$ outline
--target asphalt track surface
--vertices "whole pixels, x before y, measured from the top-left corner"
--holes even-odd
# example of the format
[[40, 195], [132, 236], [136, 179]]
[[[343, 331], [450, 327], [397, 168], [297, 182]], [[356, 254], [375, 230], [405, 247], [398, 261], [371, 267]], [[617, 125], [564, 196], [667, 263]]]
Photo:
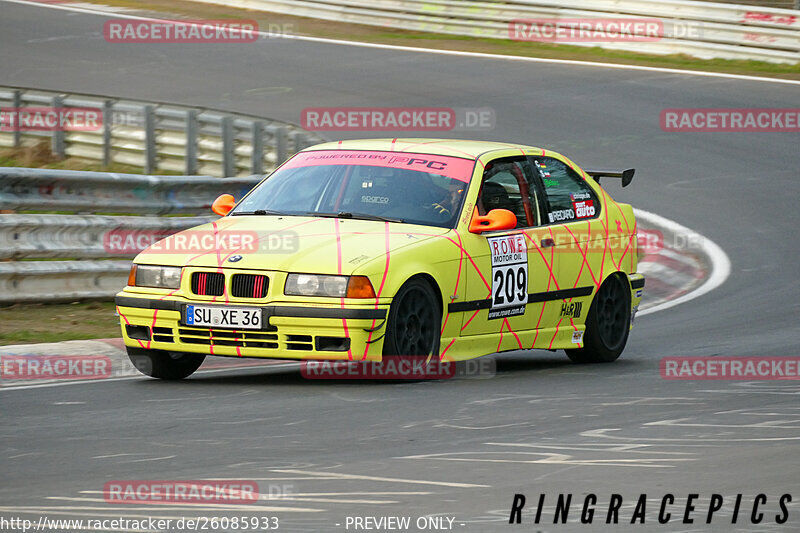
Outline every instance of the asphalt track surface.
[[[79, 518], [126, 516], [277, 515], [283, 531], [345, 531], [347, 516], [451, 516], [456, 531], [730, 531], [800, 531], [799, 474], [800, 407], [798, 382], [668, 381], [659, 378], [659, 358], [674, 355], [798, 356], [798, 219], [800, 136], [790, 133], [664, 133], [658, 123], [663, 107], [800, 107], [799, 86], [664, 73], [447, 56], [277, 39], [244, 45], [108, 44], [102, 38], [103, 17], [0, 2], [0, 84], [165, 101], [271, 116], [297, 122], [305, 106], [425, 106], [492, 107], [498, 128], [469, 137], [544, 145], [565, 153], [584, 166], [638, 168], [632, 187], [607, 186], [614, 198], [663, 215], [707, 235], [728, 253], [733, 268], [726, 284], [696, 300], [639, 318], [622, 359], [611, 365], [575, 367], [561, 353], [535, 352], [497, 356], [497, 377], [414, 383], [307, 382], [294, 370], [280, 367], [199, 375], [178, 384], [141, 379], [0, 392], [0, 516]], [[281, 485], [292, 498], [259, 502], [260, 509], [190, 509], [159, 505], [113, 506], [102, 502], [102, 486], [108, 480], [199, 479], [207, 478], [258, 479], [263, 492]], [[559, 492], [581, 501], [587, 492], [596, 493], [602, 510], [614, 492], [626, 498], [619, 518], [628, 523], [638, 494], [648, 494], [647, 525], [597, 526], [606, 516], [600, 509], [594, 526], [552, 524], [552, 507]], [[506, 524], [514, 493], [526, 493], [529, 503], [519, 527]], [[750, 525], [748, 507], [757, 493], [767, 494], [764, 524]], [[658, 525], [655, 518], [662, 495], [676, 494], [671, 524]], [[709, 527], [703, 518], [712, 492], [726, 496], [723, 510]], [[682, 504], [690, 493], [699, 493], [695, 524], [681, 524]], [[788, 524], [775, 525], [779, 495], [792, 493]], [[547, 497], [541, 526], [534, 526], [532, 506], [541, 493]], [[729, 524], [734, 496], [745, 494], [739, 524]]]

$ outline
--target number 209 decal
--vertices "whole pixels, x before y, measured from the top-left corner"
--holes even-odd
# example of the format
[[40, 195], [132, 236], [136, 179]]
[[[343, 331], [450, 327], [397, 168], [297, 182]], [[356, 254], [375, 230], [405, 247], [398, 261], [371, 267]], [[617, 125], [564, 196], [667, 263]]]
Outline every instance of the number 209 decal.
[[527, 248], [523, 234], [488, 238], [491, 253], [492, 273], [492, 302], [487, 319], [497, 319], [524, 314], [528, 296], [528, 269]]

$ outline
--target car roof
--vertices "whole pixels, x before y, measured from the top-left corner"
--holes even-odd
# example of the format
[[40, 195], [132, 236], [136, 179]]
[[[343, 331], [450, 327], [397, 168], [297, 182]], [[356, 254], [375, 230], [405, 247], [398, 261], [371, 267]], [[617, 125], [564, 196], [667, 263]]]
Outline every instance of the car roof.
[[347, 140], [323, 143], [305, 149], [302, 151], [333, 150], [359, 150], [405, 152], [439, 155], [471, 159], [475, 159], [488, 152], [514, 149], [526, 153], [533, 151], [543, 152], [541, 148], [526, 145], [486, 141], [445, 139], [405, 138], [386, 139], [371, 139]]

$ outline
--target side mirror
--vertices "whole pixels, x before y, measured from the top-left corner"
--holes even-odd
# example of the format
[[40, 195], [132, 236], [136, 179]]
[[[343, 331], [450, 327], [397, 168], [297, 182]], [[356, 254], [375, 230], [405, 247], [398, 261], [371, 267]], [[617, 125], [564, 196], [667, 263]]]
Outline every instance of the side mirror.
[[491, 231], [513, 229], [517, 227], [517, 219], [515, 214], [509, 210], [505, 209], [494, 209], [488, 212], [486, 216], [480, 216], [476, 207], [469, 227], [469, 232], [479, 234], [486, 231]]
[[225, 216], [232, 210], [235, 205], [235, 198], [230, 194], [222, 194], [214, 200], [211, 207], [212, 211], [216, 214], [221, 216]]

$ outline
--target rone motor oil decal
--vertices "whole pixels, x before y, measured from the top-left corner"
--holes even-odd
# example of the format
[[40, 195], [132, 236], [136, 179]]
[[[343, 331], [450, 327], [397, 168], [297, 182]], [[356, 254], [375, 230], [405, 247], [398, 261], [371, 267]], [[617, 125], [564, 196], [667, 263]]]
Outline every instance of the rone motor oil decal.
[[499, 319], [524, 314], [528, 298], [528, 267], [527, 248], [524, 235], [519, 234], [494, 237], [488, 239], [491, 253], [492, 273], [492, 303], [488, 315], [488, 319]]

